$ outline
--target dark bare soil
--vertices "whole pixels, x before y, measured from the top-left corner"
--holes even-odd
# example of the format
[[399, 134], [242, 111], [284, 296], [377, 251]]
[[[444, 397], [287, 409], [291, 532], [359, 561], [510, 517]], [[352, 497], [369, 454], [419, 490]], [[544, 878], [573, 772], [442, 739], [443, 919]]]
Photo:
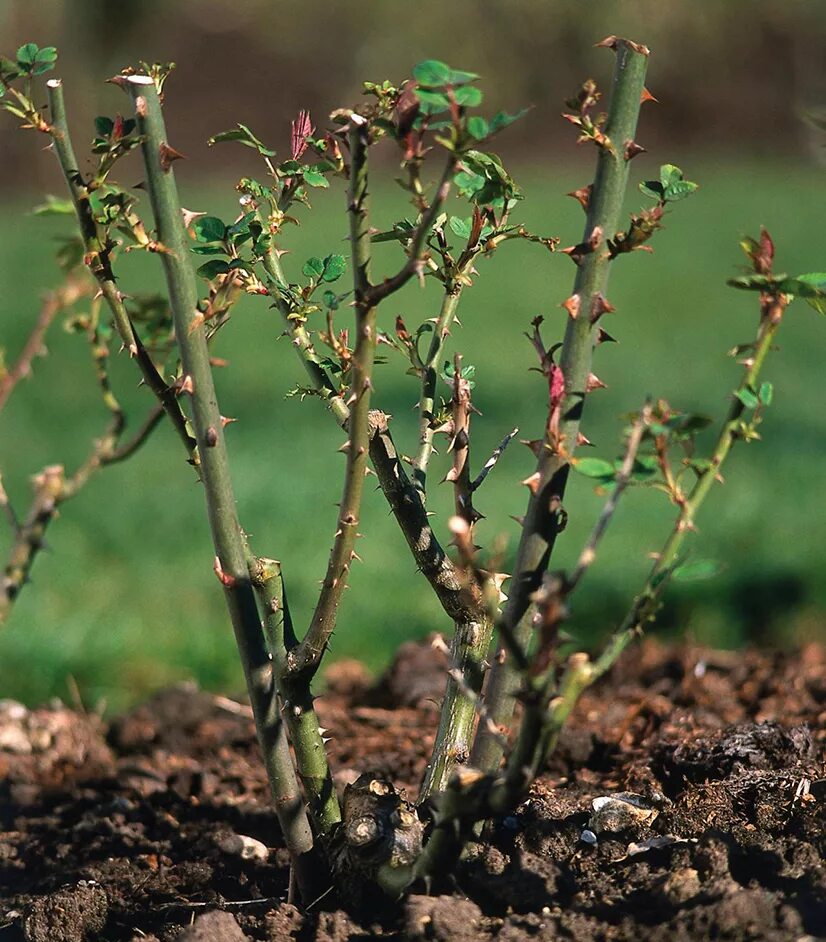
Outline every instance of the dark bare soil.
[[[723, 939], [798, 940], [826, 937], [826, 770], [826, 652], [813, 646], [791, 656], [750, 651], [735, 654], [648, 644], [629, 653], [613, 674], [585, 697], [548, 770], [521, 807], [497, 824], [489, 842], [472, 846], [451, 895], [410, 897], [391, 914], [355, 917], [329, 895], [302, 914], [286, 901], [289, 868], [257, 755], [248, 708], [186, 686], [167, 691], [110, 724], [58, 705], [34, 711], [0, 701], [0, 939], [57, 942], [92, 940], [364, 940], [656, 940]], [[318, 702], [323, 721], [330, 730], [337, 780], [341, 786], [370, 769], [414, 794], [432, 738], [444, 666], [431, 648], [409, 645], [377, 686], [370, 687], [358, 665], [340, 664], [331, 670], [328, 694]]]

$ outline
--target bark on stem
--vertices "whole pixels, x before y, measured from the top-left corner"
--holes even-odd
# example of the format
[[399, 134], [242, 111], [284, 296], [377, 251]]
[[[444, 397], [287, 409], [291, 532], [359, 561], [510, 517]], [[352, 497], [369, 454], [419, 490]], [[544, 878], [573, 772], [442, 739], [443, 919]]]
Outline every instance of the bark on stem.
[[[605, 131], [611, 146], [601, 145], [582, 244], [596, 243], [595, 248], [579, 259], [573, 294], [578, 296], [579, 316], [568, 319], [560, 360], [566, 391], [560, 427], [564, 443], [564, 449], [542, 447], [538, 461], [538, 484], [529, 501], [516, 558], [508, 602], [502, 616], [505, 628], [525, 649], [531, 636], [530, 599], [548, 565], [560, 524], [560, 509], [569, 470], [569, 459], [575, 447], [591, 365], [595, 329], [590, 317], [596, 297], [605, 293], [610, 262], [604, 241], [617, 230], [628, 173], [627, 142], [634, 140], [648, 57], [641, 46], [617, 39], [611, 106]], [[485, 695], [492, 721], [505, 729], [511, 724], [520, 674], [502, 647], [491, 671]], [[484, 726], [479, 728], [471, 761], [477, 767], [492, 772], [499, 768], [503, 751], [500, 739]]]
[[271, 790], [285, 839], [296, 866], [296, 873], [302, 893], [312, 892], [312, 863], [313, 837], [302, 799], [279, 712], [277, 693], [248, 569], [246, 544], [238, 521], [220, 412], [217, 403], [203, 321], [196, 317], [198, 296], [174, 176], [168, 159], [164, 159], [168, 146], [159, 97], [154, 81], [146, 76], [130, 76], [125, 83], [133, 99], [152, 206], [159, 240], [166, 250], [161, 253], [184, 374], [186, 388], [191, 390], [193, 418], [210, 527], [216, 554], [216, 572], [222, 584], [239, 651]]

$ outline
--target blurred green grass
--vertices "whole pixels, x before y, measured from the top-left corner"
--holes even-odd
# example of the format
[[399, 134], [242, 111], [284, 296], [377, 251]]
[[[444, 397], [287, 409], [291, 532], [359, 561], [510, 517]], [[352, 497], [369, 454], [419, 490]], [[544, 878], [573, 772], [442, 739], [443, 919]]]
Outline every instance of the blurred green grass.
[[[65, 696], [72, 677], [86, 702], [120, 707], [159, 686], [190, 676], [215, 689], [238, 690], [243, 684], [212, 561], [200, 490], [172, 434], [163, 427], [133, 461], [104, 471], [63, 510], [7, 627], [0, 632], [0, 695], [36, 702], [53, 695]], [[656, 238], [654, 256], [640, 252], [617, 261], [608, 296], [619, 312], [605, 325], [621, 342], [598, 350], [597, 371], [609, 388], [590, 397], [583, 428], [600, 456], [613, 457], [619, 446], [622, 414], [636, 408], [649, 392], [685, 409], [721, 416], [739, 369], [724, 351], [754, 335], [756, 298], [724, 286], [742, 263], [738, 239], [765, 224], [776, 240], [779, 268], [793, 273], [824, 269], [817, 168], [800, 163], [679, 161], [703, 187], [697, 196], [677, 206]], [[821, 498], [826, 442], [826, 422], [819, 385], [826, 326], [808, 306], [795, 304], [765, 375], [775, 384], [775, 399], [762, 427], [764, 441], [736, 449], [726, 471], [727, 485], [715, 489], [699, 521], [695, 555], [723, 562], [724, 570], [711, 581], [673, 586], [663, 618], [664, 629], [688, 633], [699, 641], [733, 647], [750, 638], [784, 644], [824, 635], [826, 539]], [[218, 374], [222, 412], [240, 418], [228, 431], [240, 514], [258, 552], [282, 559], [297, 625], [308, 620], [332, 537], [343, 462], [336, 451], [343, 437], [318, 401], [283, 397], [303, 377], [273, 311], [257, 298], [242, 302], [216, 348], [231, 364]], [[471, 458], [477, 468], [513, 424], [528, 438], [540, 433], [544, 419], [543, 391], [524, 332], [535, 314], [544, 313], [546, 341], [561, 337], [573, 268], [565, 256], [552, 257], [538, 246], [517, 244], [482, 262], [476, 286], [466, 294], [453, 343], [478, 370]], [[28, 477], [49, 462], [75, 467], [105, 423], [84, 343], [55, 326], [33, 380], [20, 385], [0, 419], [0, 471], [19, 512], [27, 505]], [[355, 656], [379, 670], [402, 640], [449, 628], [377, 492], [369, 491], [363, 514], [362, 566], [356, 568], [333, 641], [333, 657]], [[572, 631], [590, 643], [621, 618], [673, 516], [662, 495], [634, 491], [624, 500], [598, 562], [576, 601]], [[11, 361], [34, 320], [40, 291], [58, 280], [50, 240], [67, 226], [26, 215], [38, 196], [5, 206], [0, 225], [0, 343]], [[515, 217], [569, 245], [581, 238], [581, 210], [562, 194], [582, 185], [589, 169], [584, 165], [514, 169], [528, 197]], [[513, 444], [479, 493], [481, 541], [488, 545], [501, 533], [515, 549], [518, 528], [508, 515], [524, 512], [525, 492], [518, 485], [534, 460], [527, 449]], [[337, 251], [345, 234], [342, 192], [323, 193], [288, 240], [295, 273], [308, 255]], [[393, 351], [376, 373], [376, 405], [389, 412], [399, 450], [413, 450], [417, 386]], [[575, 477], [566, 503], [571, 517], [557, 560], [562, 565], [574, 557], [601, 504], [588, 482]], [[411, 285], [382, 309], [386, 328], [400, 312], [410, 326], [437, 312], [436, 285], [425, 291]], [[183, 204], [229, 217], [237, 210], [231, 181], [192, 189], [181, 176]], [[161, 286], [156, 260], [132, 255], [119, 265], [125, 292]], [[403, 197], [386, 175], [374, 184], [375, 225], [383, 226], [404, 213]], [[150, 400], [122, 357], [114, 373], [136, 424]], [[431, 492], [436, 525], [443, 528], [452, 504], [449, 488], [436, 486], [446, 467], [443, 455], [433, 461]], [[632, 165], [635, 179], [653, 176], [657, 165], [646, 154]], [[386, 246], [376, 264], [389, 272], [399, 260]]]

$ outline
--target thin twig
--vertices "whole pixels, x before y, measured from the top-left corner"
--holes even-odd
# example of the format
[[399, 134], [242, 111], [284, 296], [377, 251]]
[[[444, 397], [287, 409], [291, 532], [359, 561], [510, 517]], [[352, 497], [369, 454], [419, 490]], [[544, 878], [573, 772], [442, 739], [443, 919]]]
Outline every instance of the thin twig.
[[0, 409], [1, 411], [18, 382], [31, 374], [33, 360], [44, 352], [44, 337], [50, 325], [59, 312], [68, 308], [78, 300], [89, 293], [88, 288], [70, 276], [63, 285], [47, 294], [34, 327], [18, 357], [14, 364], [0, 376]]
[[457, 162], [457, 157], [452, 151], [448, 157], [444, 171], [430, 206], [423, 215], [411, 238], [408, 248], [408, 261], [395, 275], [369, 287], [365, 300], [371, 305], [376, 305], [401, 288], [414, 276], [422, 276], [424, 268], [423, 250], [431, 230], [448, 196]]
[[325, 578], [309, 628], [299, 647], [291, 656], [291, 670], [300, 673], [316, 671], [336, 624], [338, 606], [346, 585], [355, 550], [370, 440], [369, 419], [373, 369], [376, 345], [376, 306], [371, 294], [370, 270], [371, 256], [368, 175], [368, 128], [366, 120], [353, 114], [349, 133], [351, 170], [348, 206], [355, 299], [356, 341], [350, 365], [348, 437], [344, 486], [339, 508], [338, 524]]
[[519, 428], [515, 426], [503, 439], [500, 444], [496, 447], [488, 460], [470, 486], [471, 493], [476, 491], [484, 481], [487, 476], [497, 463], [505, 450], [513, 439], [519, 433]]

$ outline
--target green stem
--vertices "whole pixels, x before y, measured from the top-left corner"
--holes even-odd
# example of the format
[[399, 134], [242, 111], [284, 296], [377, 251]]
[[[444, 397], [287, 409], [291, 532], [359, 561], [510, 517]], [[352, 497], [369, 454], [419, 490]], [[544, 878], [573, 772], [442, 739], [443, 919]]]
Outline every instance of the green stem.
[[301, 676], [295, 677], [289, 672], [288, 652], [296, 643], [284, 588], [280, 561], [260, 558], [253, 561], [250, 569], [253, 585], [265, 614], [264, 623], [282, 706], [282, 713], [295, 754], [297, 770], [303, 786], [311, 817], [319, 834], [328, 837], [334, 827], [342, 818], [310, 687]]
[[462, 283], [454, 280], [447, 285], [444, 293], [440, 310], [426, 359], [423, 365], [419, 406], [419, 447], [412, 464], [413, 470], [412, 476], [414, 485], [424, 501], [426, 490], [426, 480], [428, 464], [433, 451], [433, 443], [436, 392], [438, 377], [438, 368], [445, 342], [455, 318], [463, 288]]
[[613, 635], [598, 659], [571, 681], [569, 695], [553, 702], [542, 754], [543, 763], [554, 749], [560, 732], [583, 691], [610, 670], [623, 652], [654, 616], [660, 599], [679, 560], [679, 554], [688, 535], [692, 530], [695, 517], [710, 491], [734, 443], [741, 435], [742, 417], [747, 408], [736, 394], [754, 388], [781, 323], [786, 301], [779, 297], [767, 303], [759, 329], [754, 353], [744, 373], [712, 452], [708, 467], [701, 471], [686, 501], [681, 505], [672, 530], [655, 561], [642, 590], [634, 601], [621, 625]]
[[[594, 250], [585, 254], [579, 261], [573, 294], [579, 297], [579, 315], [568, 320], [560, 360], [566, 391], [560, 428], [564, 449], [555, 448], [548, 433], [538, 461], [539, 482], [530, 499], [519, 544], [508, 602], [502, 616], [506, 631], [512, 634], [524, 650], [531, 637], [530, 599], [547, 568], [560, 523], [559, 512], [581, 418], [587, 382], [590, 373], [595, 329], [590, 316], [596, 298], [605, 292], [611, 262], [604, 243], [617, 231], [628, 174], [626, 143], [634, 139], [648, 58], [637, 45], [618, 39], [610, 112], [605, 130], [611, 145], [601, 146], [582, 243], [599, 240]], [[495, 726], [508, 728], [512, 720], [520, 672], [502, 647], [490, 673], [486, 693], [488, 711]], [[474, 745], [472, 761], [479, 768], [493, 772], [499, 767], [503, 753], [501, 739], [486, 727], [481, 727]]]
[[163, 380], [133, 326], [112, 272], [110, 255], [111, 249], [105, 232], [95, 221], [89, 201], [89, 192], [81, 174], [70, 136], [66, 115], [62, 83], [59, 79], [54, 79], [47, 82], [50, 113], [52, 122], [50, 128], [54, 149], [66, 181], [75, 210], [85, 253], [85, 263], [98, 284], [99, 288], [111, 311], [116, 328], [125, 347], [136, 359], [144, 381], [161, 404], [186, 448], [191, 459], [195, 457], [195, 441], [190, 434], [187, 422], [173, 389]]
[[376, 339], [376, 308], [371, 299], [370, 269], [371, 251], [369, 215], [368, 162], [368, 129], [365, 119], [353, 114], [350, 133], [351, 172], [348, 205], [355, 298], [356, 341], [350, 365], [348, 440], [344, 487], [339, 509], [338, 525], [326, 574], [310, 626], [300, 645], [291, 655], [291, 670], [297, 673], [315, 673], [335, 627], [338, 607], [345, 588], [354, 553], [370, 442], [369, 418]]
[[216, 571], [222, 582], [246, 681], [270, 786], [285, 839], [294, 860], [302, 891], [312, 893], [309, 869], [314, 840], [303, 804], [278, 707], [278, 697], [248, 569], [246, 545], [238, 520], [221, 417], [216, 397], [203, 323], [196, 318], [198, 297], [173, 171], [167, 158], [167, 136], [155, 82], [147, 76], [130, 76], [125, 84], [133, 97], [149, 191], [159, 240], [166, 250], [161, 253], [185, 379], [192, 398], [193, 418], [209, 521], [216, 554]]
[[[290, 309], [279, 290], [279, 286], [287, 283], [276, 249], [271, 246], [263, 258], [264, 267], [271, 280], [268, 286], [269, 293], [281, 315], [290, 338], [313, 386], [327, 403], [340, 426], [345, 427], [349, 419], [350, 411], [326, 371], [320, 363], [309, 333], [302, 323], [290, 318]], [[266, 225], [266, 216], [259, 212], [262, 223]]]

